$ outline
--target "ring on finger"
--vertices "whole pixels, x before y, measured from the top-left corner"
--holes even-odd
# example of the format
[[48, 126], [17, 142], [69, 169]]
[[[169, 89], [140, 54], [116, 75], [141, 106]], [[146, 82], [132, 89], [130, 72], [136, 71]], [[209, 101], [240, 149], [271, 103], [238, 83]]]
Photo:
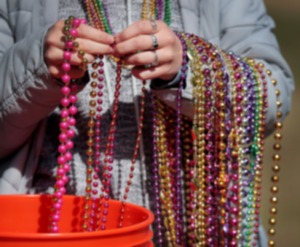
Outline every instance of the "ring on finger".
[[157, 49], [159, 46], [157, 37], [153, 34], [151, 36], [152, 41], [152, 45], [153, 49]]
[[158, 65], [158, 56], [156, 51], [154, 49], [153, 53], [154, 57], [154, 61], [153, 62], [149, 64], [145, 64], [144, 67], [146, 68], [150, 68], [154, 67]]

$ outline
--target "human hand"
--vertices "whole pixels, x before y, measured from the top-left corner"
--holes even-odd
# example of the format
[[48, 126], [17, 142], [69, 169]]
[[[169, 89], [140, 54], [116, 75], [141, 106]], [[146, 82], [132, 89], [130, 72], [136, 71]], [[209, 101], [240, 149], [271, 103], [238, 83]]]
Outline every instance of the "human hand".
[[[142, 80], [159, 78], [163, 80], [170, 80], [174, 78], [180, 69], [182, 61], [182, 48], [180, 40], [170, 28], [162, 21], [140, 20], [142, 21], [135, 22], [123, 31], [115, 36], [116, 45], [114, 46], [115, 52], [115, 56], [124, 58], [125, 64], [133, 66], [132, 73], [134, 76]], [[155, 44], [157, 40], [158, 48], [153, 47]], [[156, 63], [158, 65], [151, 66]]]
[[[82, 64], [82, 58], [78, 54], [78, 50], [81, 50], [85, 52], [84, 58], [88, 60], [88, 64], [89, 63], [93, 62], [96, 58], [97, 55], [105, 55], [113, 53], [114, 49], [110, 46], [113, 44], [114, 40], [113, 36], [92, 27], [86, 24], [82, 24], [77, 28], [78, 34], [76, 41], [79, 45], [78, 48], [73, 48], [73, 49], [70, 61], [71, 66], [70, 75], [73, 78], [79, 78], [84, 75], [85, 71], [78, 67]], [[63, 29], [65, 25], [63, 20], [59, 20], [49, 29], [45, 37], [44, 46], [44, 58], [47, 65], [50, 73], [53, 77], [57, 78], [61, 78], [63, 71], [61, 67], [64, 62], [63, 56], [65, 49], [65, 45]]]

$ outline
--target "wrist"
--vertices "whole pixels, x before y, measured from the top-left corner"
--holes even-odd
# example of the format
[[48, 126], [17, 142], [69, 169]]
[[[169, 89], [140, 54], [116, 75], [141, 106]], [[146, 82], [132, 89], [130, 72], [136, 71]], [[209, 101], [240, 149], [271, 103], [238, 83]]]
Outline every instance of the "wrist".
[[[156, 90], [164, 89], [177, 88], [179, 84], [181, 77], [181, 71], [180, 69], [174, 77], [169, 80], [164, 80], [160, 78], [159, 78], [152, 80], [150, 85], [151, 89]], [[185, 86], [185, 80], [184, 82], [184, 88]]]

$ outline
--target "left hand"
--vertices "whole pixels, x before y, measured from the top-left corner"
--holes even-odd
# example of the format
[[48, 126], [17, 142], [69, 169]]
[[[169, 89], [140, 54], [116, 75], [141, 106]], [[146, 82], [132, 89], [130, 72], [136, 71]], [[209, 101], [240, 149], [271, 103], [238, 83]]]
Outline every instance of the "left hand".
[[[162, 21], [155, 21], [156, 27], [155, 29], [151, 20], [140, 20], [142, 21], [135, 22], [123, 31], [115, 36], [116, 43], [114, 48], [115, 50], [114, 56], [121, 57], [125, 60], [125, 64], [133, 66], [132, 73], [134, 76], [142, 80], [153, 79], [158, 78], [164, 80], [170, 80], [174, 78], [180, 69], [182, 61], [182, 46], [180, 40], [170, 28]], [[158, 46], [155, 50], [153, 46], [153, 39], [152, 35], [155, 35], [158, 45]], [[150, 64], [157, 62], [157, 65], [146, 68]]]

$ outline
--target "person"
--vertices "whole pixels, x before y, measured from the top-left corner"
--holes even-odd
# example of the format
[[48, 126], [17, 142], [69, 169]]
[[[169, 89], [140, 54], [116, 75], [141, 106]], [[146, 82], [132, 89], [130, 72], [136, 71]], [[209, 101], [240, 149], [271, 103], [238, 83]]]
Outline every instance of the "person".
[[[101, 125], [101, 139], [106, 140], [111, 119], [116, 64], [110, 56], [122, 57], [131, 69], [122, 69], [122, 85], [120, 90], [114, 161], [115, 165], [112, 181], [112, 196], [118, 199], [128, 175], [136, 137], [137, 121], [136, 99], [141, 85], [141, 80], [151, 81], [151, 88], [163, 101], [170, 105], [175, 105], [175, 88], [182, 62], [182, 45], [175, 31], [182, 31], [199, 36], [227, 52], [231, 51], [239, 56], [253, 58], [264, 63], [272, 71], [273, 75], [278, 81], [281, 94], [283, 119], [290, 110], [291, 95], [293, 90], [293, 77], [288, 65], [280, 52], [278, 44], [272, 31], [275, 22], [267, 15], [263, 0], [231, 0], [215, 1], [195, 0], [185, 1], [181, 0], [171, 1], [171, 16], [170, 26], [159, 20], [154, 23], [148, 20], [140, 20], [143, 6], [143, 0], [123, 1], [109, 0], [104, 2], [113, 34], [107, 33], [87, 24], [81, 24], [78, 28], [77, 41], [89, 64], [93, 62], [100, 56], [104, 55], [106, 83], [103, 92], [103, 106]], [[88, 14], [85, 1], [75, 0], [12, 1], [0, 0], [0, 73], [1, 77], [0, 112], [0, 194], [29, 193], [52, 193], [55, 178], [60, 116], [58, 110], [62, 96], [61, 91], [61, 82], [64, 47], [63, 35], [64, 20], [70, 15], [87, 19]], [[73, 153], [74, 165], [70, 171], [67, 192], [73, 194], [84, 195], [86, 182], [85, 171], [87, 122], [89, 118], [89, 100], [88, 74], [78, 66], [82, 63], [82, 58], [74, 52], [70, 61], [71, 65], [70, 76], [76, 79], [78, 102]], [[147, 170], [151, 165], [151, 117], [145, 117], [143, 141], [143, 149], [137, 162], [138, 166], [130, 191], [128, 201], [149, 207], [151, 201], [147, 195], [151, 182], [147, 176]], [[268, 107], [266, 117], [266, 132], [271, 134], [276, 118], [276, 104], [275, 89], [268, 80]], [[189, 72], [183, 92], [183, 115], [192, 116], [192, 89]], [[145, 115], [150, 116], [150, 99], [146, 103]], [[153, 53], [153, 31], [158, 45]]]

